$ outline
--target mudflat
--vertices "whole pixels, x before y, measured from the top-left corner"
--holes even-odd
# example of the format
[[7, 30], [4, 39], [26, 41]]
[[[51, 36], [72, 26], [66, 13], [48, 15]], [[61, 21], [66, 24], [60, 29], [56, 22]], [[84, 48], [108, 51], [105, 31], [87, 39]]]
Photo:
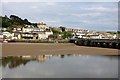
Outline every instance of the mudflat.
[[72, 43], [60, 43], [56, 44], [52, 43], [3, 43], [2, 45], [1, 43], [2, 51], [1, 49], [2, 53], [2, 56], [15, 56], [30, 55], [35, 55], [50, 54], [80, 54], [95, 55], [118, 55], [118, 50], [116, 49], [102, 48], [94, 47], [78, 46]]

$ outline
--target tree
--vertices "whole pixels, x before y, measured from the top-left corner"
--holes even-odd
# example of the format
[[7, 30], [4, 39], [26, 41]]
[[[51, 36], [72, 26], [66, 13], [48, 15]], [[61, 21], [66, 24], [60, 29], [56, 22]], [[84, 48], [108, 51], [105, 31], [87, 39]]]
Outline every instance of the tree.
[[11, 20], [13, 24], [18, 25], [23, 25], [24, 24], [24, 20], [23, 20], [17, 16], [13, 15], [11, 15], [10, 17], [10, 21]]
[[54, 35], [55, 34], [61, 34], [63, 33], [56, 30], [53, 28], [51, 28], [51, 29]]
[[30, 23], [35, 27], [37, 27], [37, 23]]
[[24, 24], [31, 25], [31, 23], [26, 19], [23, 20]]
[[8, 37], [5, 35], [3, 35], [3, 39], [6, 39]]
[[2, 26], [3, 28], [7, 28], [11, 26], [12, 26], [11, 23], [10, 19], [6, 16], [4, 17], [2, 17]]
[[65, 33], [65, 27], [60, 26], [60, 27], [63, 33], [64, 31]]
[[[7, 28], [8, 31], [11, 32], [13, 28], [16, 28], [16, 27], [21, 26], [21, 27], [26, 25], [34, 25], [34, 24], [33, 24], [26, 19], [23, 20], [23, 19], [21, 19], [21, 18], [15, 15], [10, 15], [10, 18], [8, 18], [6, 15], [4, 17], [0, 16], [0, 22], [1, 22], [2, 26], [0, 25], [0, 27]], [[35, 25], [37, 25], [35, 24]]]
[[67, 38], [71, 38], [73, 36], [71, 32], [64, 32], [64, 33], [63, 37], [62, 35], [63, 39]]
[[120, 31], [117, 31], [118, 34], [120, 34]]

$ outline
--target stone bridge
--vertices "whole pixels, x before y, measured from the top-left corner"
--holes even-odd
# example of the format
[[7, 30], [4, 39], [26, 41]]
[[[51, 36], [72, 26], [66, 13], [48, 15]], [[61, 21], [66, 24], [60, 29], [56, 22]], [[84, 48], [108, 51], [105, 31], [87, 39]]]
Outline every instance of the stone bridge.
[[120, 39], [70, 39], [70, 43], [75, 43], [76, 45], [83, 46], [97, 47], [110, 48], [120, 49]]

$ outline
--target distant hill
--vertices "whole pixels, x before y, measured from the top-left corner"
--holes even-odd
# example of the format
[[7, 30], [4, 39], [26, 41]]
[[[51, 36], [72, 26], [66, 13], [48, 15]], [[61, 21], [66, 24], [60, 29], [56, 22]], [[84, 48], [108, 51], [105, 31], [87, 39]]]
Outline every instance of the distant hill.
[[10, 15], [10, 17], [7, 17], [6, 14], [3, 18], [3, 16], [0, 16], [0, 20], [3, 20], [1, 21], [0, 22], [2, 22], [2, 26], [0, 27], [5, 28], [6, 28], [10, 30], [12, 30], [14, 28], [19, 26], [20, 27], [21, 26], [22, 27], [26, 25], [36, 25], [30, 22], [26, 19], [23, 19], [15, 15]]

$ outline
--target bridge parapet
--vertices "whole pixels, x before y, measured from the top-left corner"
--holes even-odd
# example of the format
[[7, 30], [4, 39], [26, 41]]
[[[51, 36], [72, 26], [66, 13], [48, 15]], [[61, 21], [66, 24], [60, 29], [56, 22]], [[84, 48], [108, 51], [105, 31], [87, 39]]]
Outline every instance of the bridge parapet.
[[71, 43], [75, 43], [76, 45], [83, 46], [97, 47], [111, 48], [120, 49], [120, 39], [71, 39], [70, 41]]

